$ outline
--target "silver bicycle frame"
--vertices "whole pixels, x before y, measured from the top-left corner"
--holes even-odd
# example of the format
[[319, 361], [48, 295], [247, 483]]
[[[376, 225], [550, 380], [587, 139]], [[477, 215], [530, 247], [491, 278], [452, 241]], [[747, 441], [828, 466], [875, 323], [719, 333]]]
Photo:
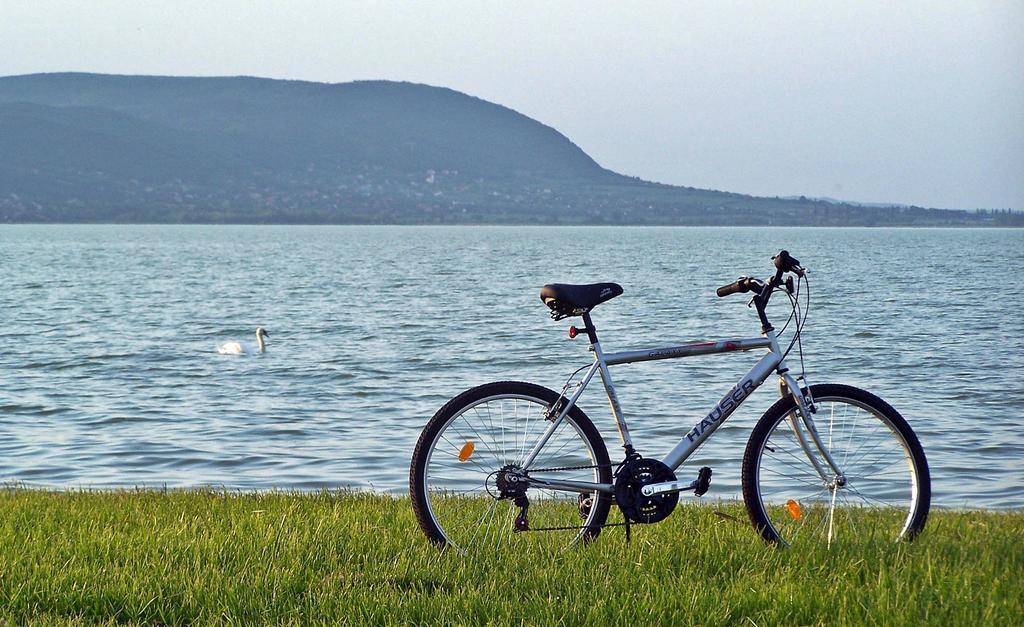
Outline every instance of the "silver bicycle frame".
[[[824, 482], [842, 480], [843, 474], [820, 439], [811, 417], [814, 409], [788, 371], [774, 331], [769, 331], [763, 337], [721, 340], [650, 349], [619, 352], [604, 354], [598, 341], [592, 342], [590, 349], [594, 354], [594, 363], [580, 381], [574, 393], [560, 409], [523, 461], [522, 468], [527, 470], [574, 405], [595, 374], [599, 372], [624, 449], [632, 450], [632, 442], [609, 371], [609, 366], [647, 361], [671, 359], [728, 352], [764, 349], [769, 351], [737, 383], [661, 460], [673, 471], [686, 461], [774, 371], [781, 377], [780, 392], [793, 395], [800, 419], [792, 418], [790, 424], [800, 444]], [[530, 475], [531, 484], [554, 489], [579, 492], [614, 492], [610, 484], [563, 480]], [[652, 493], [682, 490], [685, 484], [671, 482], [647, 486]], [[814, 450], [826, 461], [824, 466], [816, 457]], [[812, 436], [809, 443], [804, 430]]]

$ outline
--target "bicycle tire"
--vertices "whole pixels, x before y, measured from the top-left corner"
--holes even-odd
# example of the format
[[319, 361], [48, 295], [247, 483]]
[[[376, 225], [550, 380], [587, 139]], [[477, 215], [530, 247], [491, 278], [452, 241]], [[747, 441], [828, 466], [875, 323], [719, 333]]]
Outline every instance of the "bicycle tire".
[[[596, 538], [607, 518], [612, 499], [609, 494], [594, 491], [587, 507], [579, 494], [529, 487], [526, 494], [530, 502], [528, 515], [531, 528], [572, 527], [552, 533], [515, 533], [513, 520], [519, 509], [509, 499], [496, 500], [495, 473], [508, 464], [521, 462], [531, 443], [550, 422], [544, 419], [544, 413], [560, 396], [550, 389], [523, 382], [501, 381], [478, 386], [461, 393], [442, 406], [427, 423], [415, 447], [410, 470], [410, 492], [416, 520], [429, 540], [440, 546], [451, 546], [462, 554], [480, 545], [529, 544], [532, 538], [556, 536], [563, 546]], [[596, 428], [582, 410], [574, 406], [530, 468], [589, 466], [593, 468], [559, 472], [558, 477], [611, 484], [612, 472], [606, 446]]]
[[[831, 487], [817, 473], [793, 432], [788, 418], [797, 417], [795, 401], [788, 395], [778, 401], [762, 415], [751, 434], [744, 455], [742, 470], [743, 497], [750, 520], [766, 542], [785, 545], [822, 541], [828, 546], [851, 535], [859, 539], [913, 539], [924, 529], [929, 509], [931, 492], [929, 467], [919, 440], [905, 419], [885, 401], [866, 391], [846, 385], [822, 384], [809, 387], [818, 410], [813, 416], [820, 437], [845, 475], [846, 485]], [[828, 468], [818, 452], [822, 467]]]

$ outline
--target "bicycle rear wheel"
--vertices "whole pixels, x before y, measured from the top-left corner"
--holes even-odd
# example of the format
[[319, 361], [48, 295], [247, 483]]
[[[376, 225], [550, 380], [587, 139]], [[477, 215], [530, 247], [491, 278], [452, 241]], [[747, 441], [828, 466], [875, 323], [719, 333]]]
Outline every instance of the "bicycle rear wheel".
[[[520, 468], [529, 452], [551, 422], [545, 419], [546, 412], [560, 396], [552, 390], [521, 382], [497, 382], [470, 389], [448, 402], [430, 419], [420, 437], [413, 456], [410, 474], [410, 491], [416, 518], [428, 538], [439, 545], [448, 545], [462, 553], [481, 548], [515, 544], [552, 542], [563, 546], [597, 537], [612, 505], [610, 495], [598, 491], [574, 492], [545, 489], [532, 484], [524, 491], [529, 503], [528, 520], [531, 530], [559, 528], [545, 533], [517, 532], [515, 520], [521, 509], [510, 498], [500, 498], [499, 478], [505, 470]], [[579, 408], [574, 406], [529, 467], [537, 476], [594, 483], [611, 483], [611, 467], [605, 444], [589, 419]], [[546, 468], [568, 469], [543, 473]]]
[[750, 520], [766, 541], [783, 544], [826, 544], [852, 539], [913, 539], [925, 526], [930, 502], [930, 477], [926, 458], [916, 435], [898, 412], [881, 399], [865, 391], [845, 385], [813, 385], [810, 390], [818, 409], [813, 418], [822, 442], [845, 476], [845, 483], [820, 477], [794, 432], [794, 420], [808, 439], [809, 446], [829, 475], [828, 466], [814, 447], [790, 396], [779, 400], [761, 417], [751, 435], [744, 456], [742, 472], [743, 495]]

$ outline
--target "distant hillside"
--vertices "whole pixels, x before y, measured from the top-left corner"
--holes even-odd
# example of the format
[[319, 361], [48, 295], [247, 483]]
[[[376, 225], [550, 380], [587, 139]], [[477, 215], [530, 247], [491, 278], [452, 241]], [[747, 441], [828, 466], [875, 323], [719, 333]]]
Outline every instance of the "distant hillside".
[[567, 138], [551, 128], [507, 108], [444, 88], [381, 81], [329, 84], [249, 78], [187, 78], [64, 73], [0, 77], [0, 221], [250, 222], [311, 223], [460, 223], [809, 224], [950, 224], [995, 222], [1000, 216], [914, 208], [859, 207], [826, 201], [756, 198], [737, 194], [653, 184], [606, 171]]

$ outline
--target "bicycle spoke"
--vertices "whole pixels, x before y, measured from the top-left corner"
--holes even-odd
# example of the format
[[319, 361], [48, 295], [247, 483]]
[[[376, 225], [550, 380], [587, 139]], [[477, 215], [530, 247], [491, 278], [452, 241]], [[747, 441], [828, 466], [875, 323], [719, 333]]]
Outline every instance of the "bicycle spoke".
[[[480, 442], [494, 459], [500, 462], [503, 458], [498, 456], [495, 451], [479, 433], [468, 421], [464, 420], [462, 422], [473, 432], [476, 437], [476, 441]], [[473, 438], [467, 438], [454, 424], [450, 427], [460, 439], [462, 441], [471, 441]], [[492, 444], [494, 443], [493, 437], [491, 440]]]
[[[475, 466], [480, 469], [481, 472], [486, 475], [492, 472], [484, 467], [477, 461], [471, 457], [465, 461], [471, 462]], [[455, 445], [442, 435], [441, 439], [450, 445], [457, 450], [459, 450], [462, 448]], [[461, 463], [462, 461], [458, 454], [453, 457]]]

